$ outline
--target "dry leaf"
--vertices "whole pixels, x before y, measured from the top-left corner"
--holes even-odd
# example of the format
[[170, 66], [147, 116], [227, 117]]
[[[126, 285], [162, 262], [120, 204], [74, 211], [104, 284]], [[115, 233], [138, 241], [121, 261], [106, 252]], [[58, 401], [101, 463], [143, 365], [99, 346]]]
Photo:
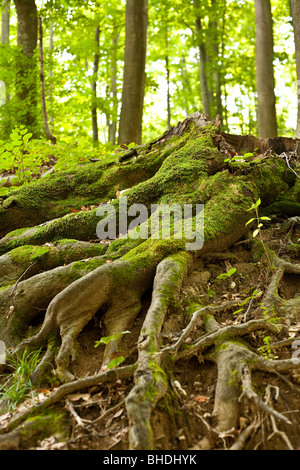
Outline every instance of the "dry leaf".
[[113, 417], [114, 418], [118, 418], [122, 414], [124, 410], [123, 409], [119, 409], [121, 410], [117, 411]]
[[72, 394], [67, 396], [67, 398], [71, 401], [77, 401], [81, 399], [85, 400], [83, 401], [87, 401], [89, 400], [91, 395], [89, 393], [83, 394], [84, 393], [79, 393], [77, 394]]
[[201, 395], [197, 396], [193, 399], [199, 403], [204, 403], [208, 401], [208, 397]]

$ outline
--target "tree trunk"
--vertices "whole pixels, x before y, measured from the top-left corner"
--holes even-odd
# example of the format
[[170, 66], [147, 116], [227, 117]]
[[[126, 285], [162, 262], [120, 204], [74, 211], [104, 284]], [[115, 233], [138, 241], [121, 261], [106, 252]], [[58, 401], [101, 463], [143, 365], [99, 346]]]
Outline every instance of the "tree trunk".
[[[202, 101], [203, 113], [210, 116], [211, 112], [210, 93], [208, 84], [207, 69], [207, 56], [206, 45], [203, 39], [203, 35], [201, 19], [197, 10], [196, 15], [196, 19], [197, 43], [199, 50], [199, 69], [200, 83], [201, 95]], [[195, 8], [198, 10], [200, 6], [199, 0], [195, 0], [194, 3]]]
[[270, 0], [255, 0], [256, 39], [256, 75], [258, 99], [257, 117], [258, 121], [258, 136], [261, 138], [277, 136], [276, 105], [275, 93], [274, 91], [275, 85], [273, 63], [273, 33], [272, 16]]
[[53, 60], [54, 38], [54, 25], [52, 20], [50, 20], [49, 42], [49, 80], [50, 82], [48, 96], [49, 96], [50, 112], [49, 121], [51, 125], [52, 131], [54, 127], [53, 105], [53, 88], [54, 90], [53, 81]]
[[170, 129], [171, 125], [171, 114], [170, 95], [170, 73], [169, 58], [167, 54], [165, 57], [166, 76], [167, 86], [167, 128]]
[[37, 66], [36, 53], [38, 37], [38, 21], [36, 4], [34, 0], [14, 0], [16, 8], [18, 21], [17, 34], [17, 43], [21, 50], [17, 66], [17, 78], [16, 82], [18, 98], [21, 102], [21, 110], [23, 111], [20, 118], [21, 123], [27, 126], [35, 136], [38, 132], [37, 103]]
[[296, 125], [295, 137], [300, 139], [300, 4], [298, 0], [291, 0], [291, 7], [293, 22], [294, 34], [295, 46], [296, 60], [297, 80], [298, 106], [297, 127]]
[[127, 0], [126, 7], [126, 35], [125, 40], [124, 73], [122, 99], [122, 104], [119, 127], [119, 144], [123, 143], [127, 144], [133, 142], [140, 144], [142, 140], [142, 125], [145, 81], [145, 70], [147, 42], [148, 8], [148, 0]]
[[111, 61], [110, 70], [110, 84], [107, 88], [107, 97], [110, 103], [110, 110], [106, 114], [106, 118], [108, 130], [108, 142], [115, 146], [116, 141], [117, 125], [118, 107], [117, 84], [117, 48], [120, 34], [117, 32], [112, 41]]
[[[3, 0], [2, 2], [2, 6], [1, 27], [2, 27], [1, 32], [1, 44], [4, 45], [9, 45], [10, 39], [10, 8], [11, 10], [10, 0]], [[3, 82], [1, 85], [1, 89], [3, 85], [3, 90], [1, 98], [2, 105], [5, 105], [6, 102], [9, 101], [10, 97], [9, 88], [9, 84]]]
[[10, 0], [3, 0], [2, 3], [2, 22], [1, 39], [1, 43], [2, 45], [7, 44], [9, 44], [10, 26]]
[[99, 60], [100, 56], [99, 52], [100, 36], [100, 28], [98, 25], [95, 29], [95, 46], [96, 50], [94, 55], [93, 78], [91, 86], [92, 94], [92, 108], [91, 106], [92, 120], [93, 140], [96, 144], [99, 140], [98, 130], [97, 107], [97, 80], [99, 65]]
[[56, 144], [56, 139], [50, 130], [48, 122], [47, 110], [46, 103], [45, 80], [44, 63], [43, 40], [43, 26], [41, 17], [39, 17], [39, 29], [40, 51], [40, 73], [41, 91], [42, 111], [43, 115], [43, 119], [45, 132], [47, 139], [49, 139], [53, 145]]

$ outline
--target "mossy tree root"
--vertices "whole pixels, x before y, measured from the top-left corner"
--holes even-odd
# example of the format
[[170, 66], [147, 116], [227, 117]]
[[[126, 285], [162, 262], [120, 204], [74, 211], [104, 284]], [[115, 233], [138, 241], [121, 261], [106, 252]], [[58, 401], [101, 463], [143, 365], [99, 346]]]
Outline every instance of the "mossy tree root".
[[[141, 308], [141, 298], [145, 291], [151, 287], [157, 262], [156, 260], [145, 260], [144, 256], [138, 255], [130, 260], [118, 260], [112, 263], [105, 264], [73, 282], [54, 297], [47, 309], [43, 324], [38, 334], [20, 343], [15, 350], [15, 354], [26, 347], [39, 347], [46, 344], [54, 336], [61, 342], [56, 360], [57, 368], [57, 374], [63, 381], [75, 378], [68, 371], [71, 362], [76, 356], [76, 339], [82, 330], [102, 306], [106, 310], [103, 316], [103, 322], [105, 326], [107, 336], [113, 335], [124, 332], [131, 327]], [[121, 337], [120, 340], [111, 342], [106, 346], [102, 368], [110, 362], [113, 354], [117, 352]]]
[[300, 264], [294, 264], [281, 258], [275, 257], [273, 262], [275, 270], [272, 276], [265, 294], [264, 301], [265, 308], [266, 308], [270, 311], [281, 313], [282, 312], [287, 320], [288, 321], [299, 321], [300, 303], [300, 291], [294, 298], [287, 300], [283, 299], [279, 294], [279, 289], [280, 283], [285, 273], [300, 275]]
[[178, 293], [189, 262], [191, 261], [191, 255], [184, 253], [179, 253], [163, 260], [158, 266], [155, 276], [152, 297], [152, 301], [141, 330], [138, 342], [138, 354], [137, 367], [134, 377], [135, 385], [131, 390], [125, 401], [129, 422], [129, 443], [130, 449], [137, 450], [150, 450], [154, 449], [154, 445], [153, 434], [151, 426], [151, 414], [157, 403], [168, 392], [168, 376], [161, 361], [158, 353], [160, 349], [160, 333], [166, 313], [170, 304], [174, 299]]

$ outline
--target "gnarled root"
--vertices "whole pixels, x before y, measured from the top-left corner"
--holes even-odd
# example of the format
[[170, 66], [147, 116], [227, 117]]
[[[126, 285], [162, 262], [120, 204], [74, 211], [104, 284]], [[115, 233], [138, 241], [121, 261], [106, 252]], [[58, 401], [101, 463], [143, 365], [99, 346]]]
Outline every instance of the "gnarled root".
[[[148, 262], [145, 266], [138, 256], [131, 261], [122, 260], [106, 264], [96, 269], [90, 273], [74, 282], [58, 294], [50, 303], [45, 316], [44, 322], [38, 334], [29, 339], [22, 342], [13, 352], [16, 353], [28, 346], [39, 346], [44, 345], [53, 333], [62, 340], [56, 360], [58, 376], [64, 381], [74, 378], [68, 370], [71, 361], [75, 359], [76, 349], [76, 339], [82, 330], [100, 308], [105, 308], [104, 320], [107, 336], [127, 330], [132, 324], [140, 310], [140, 299], [144, 292], [151, 286], [155, 270], [155, 263]], [[104, 355], [104, 366], [108, 363], [117, 346], [116, 342], [107, 345]]]
[[129, 436], [129, 440], [130, 448], [136, 450], [149, 450], [153, 449], [153, 435], [151, 427], [151, 414], [157, 403], [168, 391], [168, 379], [161, 362], [161, 357], [158, 353], [160, 346], [159, 342], [160, 332], [170, 301], [176, 296], [180, 287], [182, 279], [186, 271], [187, 265], [190, 260], [190, 255], [184, 254], [175, 255], [162, 261], [158, 266], [155, 278], [151, 305], [149, 309], [141, 331], [138, 343], [138, 347], [139, 355], [137, 363], [137, 369], [134, 376], [135, 384], [128, 396], [126, 400], [126, 406], [130, 425]]

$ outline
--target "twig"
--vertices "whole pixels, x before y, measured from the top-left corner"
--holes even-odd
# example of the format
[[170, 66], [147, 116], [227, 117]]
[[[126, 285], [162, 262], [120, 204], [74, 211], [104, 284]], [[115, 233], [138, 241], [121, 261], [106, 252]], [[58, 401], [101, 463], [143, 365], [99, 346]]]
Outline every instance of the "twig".
[[256, 420], [254, 422], [250, 424], [247, 428], [242, 431], [239, 436], [235, 442], [230, 448], [229, 450], [241, 450], [243, 449], [246, 442], [250, 435], [254, 433], [258, 427], [259, 425]]
[[219, 313], [220, 311], [224, 311], [237, 306], [239, 303], [239, 301], [230, 301], [220, 305], [210, 306], [206, 306], [194, 312], [191, 319], [189, 323], [182, 333], [178, 340], [172, 345], [164, 348], [160, 352], [163, 353], [171, 350], [172, 351], [177, 352], [180, 347], [184, 341], [189, 335], [199, 320], [201, 318], [207, 313]]
[[286, 157], [285, 158], [288, 168], [296, 175], [296, 177], [300, 179], [300, 177], [294, 169], [290, 166], [287, 153], [282, 154]]
[[23, 273], [18, 279], [14, 285], [13, 289], [10, 295], [10, 297], [13, 297], [14, 292], [19, 283], [30, 269], [35, 265], [38, 263], [36, 262], [32, 264], [28, 267], [27, 268]]
[[245, 363], [242, 367], [241, 375], [241, 379], [243, 384], [243, 391], [240, 397], [240, 401], [244, 394], [250, 399], [252, 399], [260, 408], [276, 418], [281, 420], [288, 424], [292, 424], [284, 415], [278, 412], [272, 408], [266, 403], [262, 401], [259, 397], [254, 391], [252, 387], [251, 380], [251, 374], [248, 367]]
[[[284, 432], [279, 430], [275, 421], [274, 416], [271, 415], [270, 417], [273, 429], [273, 433], [268, 437], [268, 440], [271, 440], [273, 436], [278, 435], [279, 435], [286, 444], [289, 450], [294, 450], [294, 449], [288, 437]], [[266, 402], [270, 402], [271, 400], [271, 396], [270, 392], [271, 388], [270, 383], [267, 387], [266, 392]]]
[[[251, 320], [244, 324], [234, 325], [230, 325], [204, 335], [195, 343], [188, 349], [178, 353], [176, 359], [183, 357], [187, 357], [195, 354], [197, 351], [202, 350], [211, 346], [221, 337], [224, 335], [228, 335], [233, 337], [245, 335], [252, 332], [256, 330], [265, 328], [272, 331], [278, 331], [277, 327], [264, 319], [260, 319], [256, 320]], [[165, 353], [165, 350], [160, 351]]]
[[117, 411], [124, 403], [125, 400], [122, 400], [121, 402], [105, 411], [104, 413], [94, 420], [93, 419], [93, 424], [103, 420], [104, 419], [110, 414], [113, 412]]
[[66, 406], [67, 408], [75, 419], [77, 423], [80, 427], [85, 427], [85, 425], [82, 420], [78, 414], [75, 410], [70, 400], [67, 400], [66, 402]]

